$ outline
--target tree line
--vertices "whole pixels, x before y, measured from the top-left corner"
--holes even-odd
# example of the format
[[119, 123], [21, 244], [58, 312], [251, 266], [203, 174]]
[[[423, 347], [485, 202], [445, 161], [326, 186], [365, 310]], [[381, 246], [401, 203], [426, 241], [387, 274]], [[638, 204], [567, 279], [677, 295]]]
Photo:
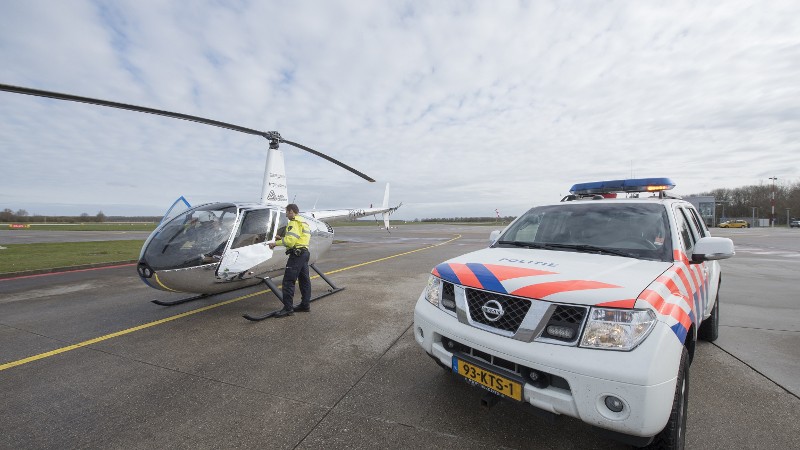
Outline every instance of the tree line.
[[503, 223], [507, 224], [516, 219], [516, 216], [506, 216], [501, 218], [493, 217], [465, 217], [443, 218], [435, 218], [415, 219], [414, 222], [424, 222], [422, 223], [435, 222], [460, 223]]
[[77, 216], [58, 216], [30, 215], [27, 210], [21, 209], [14, 211], [9, 208], [5, 208], [0, 213], [0, 222], [5, 223], [91, 223], [118, 222], [159, 222], [162, 216], [107, 216], [101, 211], [94, 215], [83, 213]]
[[[719, 219], [723, 217], [730, 219], [770, 218], [773, 190], [775, 197], [775, 225], [787, 225], [787, 209], [791, 218], [800, 217], [800, 182], [793, 183], [752, 185], [735, 188], [721, 188], [693, 195], [700, 196], [714, 196], [716, 204], [715, 216]], [[161, 220], [161, 216], [139, 216], [133, 217], [107, 216], [101, 211], [94, 215], [83, 213], [78, 216], [53, 216], [31, 215], [23, 208], [16, 211], [6, 208], [0, 212], [0, 222], [41, 223], [110, 222], [157, 222]], [[469, 223], [490, 222], [509, 223], [517, 217], [514, 216], [498, 217], [467, 217], [415, 219], [414, 222], [436, 222]]]

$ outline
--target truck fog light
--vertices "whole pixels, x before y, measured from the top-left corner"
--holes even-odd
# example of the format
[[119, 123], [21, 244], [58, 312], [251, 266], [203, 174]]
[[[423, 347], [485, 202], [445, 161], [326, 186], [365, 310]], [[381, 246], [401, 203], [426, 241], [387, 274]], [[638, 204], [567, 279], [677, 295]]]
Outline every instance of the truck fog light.
[[606, 396], [604, 401], [607, 408], [611, 411], [617, 413], [621, 412], [624, 408], [624, 404], [621, 399], [614, 396]]
[[540, 376], [538, 372], [534, 370], [531, 370], [528, 375], [531, 381], [533, 382], [537, 382], [540, 378]]
[[571, 339], [575, 336], [575, 331], [569, 327], [553, 325], [551, 325], [546, 328], [547, 333], [552, 336], [558, 337], [564, 339]]
[[453, 341], [452, 340], [448, 340], [446, 343], [446, 347], [450, 350], [453, 350], [455, 347], [455, 345]]

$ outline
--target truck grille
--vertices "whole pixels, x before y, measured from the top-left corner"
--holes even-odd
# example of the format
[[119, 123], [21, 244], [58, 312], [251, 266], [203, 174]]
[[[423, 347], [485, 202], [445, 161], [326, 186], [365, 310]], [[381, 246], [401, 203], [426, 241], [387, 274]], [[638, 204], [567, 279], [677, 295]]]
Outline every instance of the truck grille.
[[[515, 333], [521, 324], [531, 305], [530, 300], [468, 288], [466, 292], [467, 305], [471, 319], [475, 322], [491, 327], [510, 332]], [[503, 314], [496, 320], [489, 319], [494, 318], [492, 314], [485, 314], [483, 308], [492, 300], [498, 303], [503, 310]]]
[[[542, 337], [565, 342], [575, 342], [578, 338], [582, 324], [587, 312], [587, 308], [579, 306], [565, 305], [562, 304], [557, 306], [549, 320], [542, 334]], [[571, 336], [558, 335], [550, 333], [550, 326], [563, 328], [567, 328], [572, 331]]]

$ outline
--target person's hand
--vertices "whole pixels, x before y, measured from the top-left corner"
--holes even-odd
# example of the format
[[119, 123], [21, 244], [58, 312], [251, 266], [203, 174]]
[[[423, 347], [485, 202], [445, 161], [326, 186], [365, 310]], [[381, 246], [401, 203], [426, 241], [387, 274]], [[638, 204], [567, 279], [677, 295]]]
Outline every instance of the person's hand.
[[268, 244], [268, 245], [270, 249], [274, 249], [276, 245], [275, 242], [271, 242], [269, 243]]

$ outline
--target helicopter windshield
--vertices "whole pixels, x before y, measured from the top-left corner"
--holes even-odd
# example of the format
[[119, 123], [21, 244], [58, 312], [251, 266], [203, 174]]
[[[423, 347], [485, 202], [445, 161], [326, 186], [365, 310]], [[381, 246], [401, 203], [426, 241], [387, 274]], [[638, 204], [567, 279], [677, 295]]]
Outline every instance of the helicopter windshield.
[[185, 268], [218, 262], [222, 254], [235, 222], [237, 209], [235, 205], [224, 203], [217, 203], [199, 207], [185, 212], [177, 216], [166, 224], [150, 241], [143, 255], [145, 261], [155, 270]]

